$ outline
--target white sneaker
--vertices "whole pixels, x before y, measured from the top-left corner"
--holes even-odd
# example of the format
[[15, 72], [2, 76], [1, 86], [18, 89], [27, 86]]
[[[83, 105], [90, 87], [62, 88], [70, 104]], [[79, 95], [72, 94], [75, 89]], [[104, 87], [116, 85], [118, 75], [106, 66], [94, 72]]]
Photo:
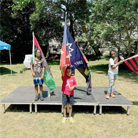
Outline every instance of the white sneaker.
[[65, 123], [66, 119], [66, 117], [63, 117], [62, 122], [63, 123]]
[[72, 117], [69, 117], [70, 122], [73, 123], [74, 123], [74, 121]]

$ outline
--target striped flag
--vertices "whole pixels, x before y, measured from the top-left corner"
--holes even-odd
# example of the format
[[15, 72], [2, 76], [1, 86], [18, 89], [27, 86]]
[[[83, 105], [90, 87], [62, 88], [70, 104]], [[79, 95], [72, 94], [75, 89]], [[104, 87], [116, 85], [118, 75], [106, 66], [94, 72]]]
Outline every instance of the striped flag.
[[125, 63], [133, 72], [138, 73], [138, 54], [125, 60], [124, 61]]
[[33, 33], [33, 52], [32, 57], [34, 62], [34, 53], [35, 49], [39, 49], [41, 51], [41, 55], [44, 60], [44, 68], [45, 66], [44, 79], [43, 77], [44, 82], [50, 90], [54, 90], [56, 86], [55, 87], [55, 82], [53, 78], [52, 74], [49, 67], [45, 58], [42, 50], [41, 47], [40, 47], [38, 42], [35, 36], [34, 35]]

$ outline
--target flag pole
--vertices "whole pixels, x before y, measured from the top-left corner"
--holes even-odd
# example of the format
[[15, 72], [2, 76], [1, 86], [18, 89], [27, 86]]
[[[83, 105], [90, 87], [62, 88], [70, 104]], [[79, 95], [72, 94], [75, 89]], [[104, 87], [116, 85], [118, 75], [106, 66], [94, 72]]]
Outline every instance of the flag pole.
[[124, 60], [125, 61], [129, 60], [130, 59], [138, 56], [138, 54], [136, 55], [135, 55]]
[[[35, 55], [34, 48], [34, 32], [32, 33], [33, 37], [33, 55], [32, 60], [33, 58], [33, 63], [34, 65], [35, 66], [35, 61], [34, 63], [35, 58], [34, 60]], [[35, 67], [34, 68], [34, 72], [35, 71]]]
[[[65, 14], [66, 22], [66, 27], [67, 25], [67, 11]], [[67, 44], [68, 42], [68, 37], [67, 39]]]

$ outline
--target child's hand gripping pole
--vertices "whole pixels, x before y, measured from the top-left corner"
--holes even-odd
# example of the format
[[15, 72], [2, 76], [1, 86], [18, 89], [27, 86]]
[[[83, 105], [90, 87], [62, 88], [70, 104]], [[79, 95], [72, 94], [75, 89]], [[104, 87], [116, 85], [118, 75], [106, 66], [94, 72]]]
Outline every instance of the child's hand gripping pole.
[[63, 68], [62, 66], [61, 71], [62, 76], [64, 76], [64, 73]]
[[123, 62], [124, 61], [124, 57], [120, 56], [120, 58]]

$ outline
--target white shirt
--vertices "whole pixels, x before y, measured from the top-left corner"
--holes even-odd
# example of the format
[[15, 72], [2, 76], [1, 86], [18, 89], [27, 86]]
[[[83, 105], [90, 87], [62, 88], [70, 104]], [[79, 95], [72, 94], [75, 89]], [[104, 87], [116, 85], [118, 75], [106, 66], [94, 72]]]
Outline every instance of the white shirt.
[[109, 67], [108, 71], [109, 73], [118, 74], [118, 66], [114, 69], [111, 68], [111, 66], [116, 64], [118, 61], [118, 59], [116, 57], [115, 59], [111, 58], [109, 60]]

